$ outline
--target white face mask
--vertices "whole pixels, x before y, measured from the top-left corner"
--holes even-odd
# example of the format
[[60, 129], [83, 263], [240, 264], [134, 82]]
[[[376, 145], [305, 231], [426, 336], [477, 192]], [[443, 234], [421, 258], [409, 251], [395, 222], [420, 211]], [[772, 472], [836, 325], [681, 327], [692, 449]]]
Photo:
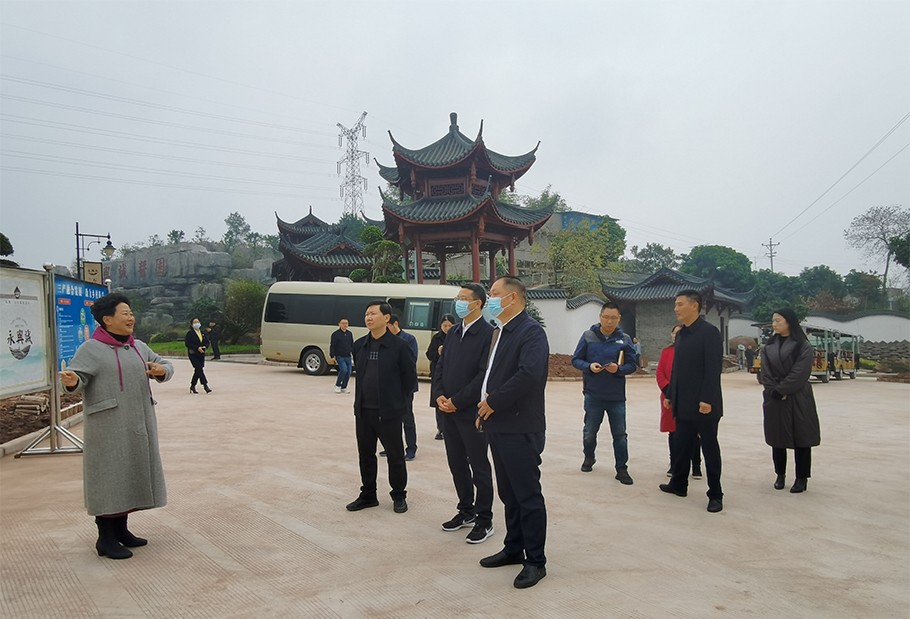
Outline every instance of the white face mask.
[[201, 323], [193, 323], [192, 325], [193, 329], [195, 329], [197, 330], [201, 328]]

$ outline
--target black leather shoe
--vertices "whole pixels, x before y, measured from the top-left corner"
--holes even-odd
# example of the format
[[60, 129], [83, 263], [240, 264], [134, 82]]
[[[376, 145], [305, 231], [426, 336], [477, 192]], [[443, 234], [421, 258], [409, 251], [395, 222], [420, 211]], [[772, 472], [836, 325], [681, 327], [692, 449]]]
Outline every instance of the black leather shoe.
[[709, 499], [707, 507], [707, 511], [711, 513], [715, 513], [719, 512], [723, 510], [723, 504], [721, 499]]
[[780, 490], [784, 488], [785, 484], [785, 475], [777, 475], [773, 486], [775, 490]]
[[674, 488], [669, 484], [660, 484], [659, 487], [661, 491], [668, 493], [674, 494], [680, 497], [687, 497], [687, 490], [678, 490]]
[[807, 478], [796, 478], [794, 483], [790, 490], [791, 493], [799, 493], [803, 492], [807, 490]]
[[515, 588], [523, 589], [531, 587], [537, 584], [540, 580], [547, 575], [546, 568], [543, 566], [538, 567], [534, 566], [526, 565], [515, 579], [513, 584]]
[[379, 505], [378, 500], [374, 498], [373, 499], [369, 499], [362, 497], [358, 497], [356, 500], [345, 506], [348, 511], [358, 511], [367, 508], [374, 507]]
[[594, 464], [597, 461], [593, 458], [585, 458], [581, 466], [581, 472], [591, 472]]
[[211, 393], [212, 391], [212, 389], [208, 387], [207, 383], [206, 385], [203, 385], [203, 387], [206, 393]]
[[621, 469], [616, 472], [615, 479], [619, 480], [623, 485], [632, 485], [633, 481], [627, 470], [628, 469]]
[[482, 567], [489, 568], [494, 568], [509, 565], [516, 565], [524, 563], [522, 554], [510, 555], [503, 550], [495, 554], [484, 558], [479, 561], [479, 563]]
[[399, 499], [393, 501], [393, 509], [395, 513], [403, 513], [407, 511], [408, 507], [407, 503], [405, 499]]
[[194, 394], [198, 394], [198, 391], [196, 391], [195, 386], [191, 386], [190, 388], [190, 392]]

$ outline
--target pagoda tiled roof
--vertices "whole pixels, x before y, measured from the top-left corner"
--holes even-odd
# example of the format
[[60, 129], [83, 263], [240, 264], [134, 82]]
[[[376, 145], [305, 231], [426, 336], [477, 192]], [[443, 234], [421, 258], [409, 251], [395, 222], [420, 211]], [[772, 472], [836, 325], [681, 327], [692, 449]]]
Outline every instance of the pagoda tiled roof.
[[680, 272], [672, 269], [663, 268], [636, 284], [624, 287], [602, 286], [604, 294], [614, 301], [622, 301], [633, 302], [675, 299], [680, 291], [692, 288], [700, 293], [710, 292], [715, 300], [733, 304], [741, 307], [747, 305], [753, 296], [753, 291], [742, 293], [728, 290], [715, 286], [713, 279], [700, 277]]
[[306, 235], [308, 236], [329, 230], [333, 230], [336, 226], [327, 223], [314, 216], [311, 211], [308, 215], [293, 223], [284, 221], [275, 213], [277, 222], [277, 226], [280, 233], [296, 235]]
[[538, 209], [530, 209], [507, 203], [493, 201], [488, 193], [480, 197], [468, 195], [449, 197], [422, 198], [416, 201], [398, 205], [392, 201], [380, 190], [383, 201], [383, 209], [386, 214], [411, 223], [442, 223], [463, 220], [489, 204], [490, 212], [504, 223], [524, 227], [542, 225], [552, 214], [552, 208]]
[[374, 161], [379, 168], [380, 176], [389, 183], [394, 184], [398, 183], [399, 179], [399, 171], [397, 167], [387, 166], [382, 165], [379, 161], [374, 158]]
[[298, 243], [292, 243], [282, 237], [279, 242], [279, 249], [286, 257], [290, 256], [300, 261], [317, 266], [326, 267], [335, 267], [368, 268], [371, 264], [371, 260], [361, 254], [363, 248], [361, 244], [339, 233], [322, 231]]
[[[397, 159], [401, 159], [413, 165], [428, 168], [445, 168], [463, 161], [476, 152], [484, 158], [491, 168], [503, 174], [509, 174], [527, 169], [536, 159], [536, 151], [539, 144], [532, 150], [521, 155], [513, 156], [500, 154], [486, 148], [482, 138], [483, 125], [482, 120], [477, 137], [473, 140], [461, 133], [457, 124], [457, 115], [452, 112], [449, 132], [440, 139], [425, 147], [418, 149], [409, 149], [398, 143], [389, 131], [389, 135], [393, 145], [393, 153]], [[388, 182], [397, 182], [397, 169], [380, 165], [380, 173]], [[392, 168], [396, 171], [393, 181]]]

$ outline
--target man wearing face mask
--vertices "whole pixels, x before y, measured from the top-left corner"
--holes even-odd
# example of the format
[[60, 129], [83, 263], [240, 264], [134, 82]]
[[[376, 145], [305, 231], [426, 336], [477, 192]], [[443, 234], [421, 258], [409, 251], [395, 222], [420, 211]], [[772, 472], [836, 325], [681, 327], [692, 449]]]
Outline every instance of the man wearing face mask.
[[466, 538], [467, 543], [480, 544], [493, 534], [492, 515], [493, 490], [492, 475], [486, 436], [475, 427], [480, 390], [484, 376], [494, 328], [481, 317], [487, 294], [478, 283], [465, 283], [455, 299], [455, 313], [463, 321], [449, 330], [433, 375], [432, 396], [437, 407], [443, 415], [443, 433], [448, 463], [458, 497], [457, 514], [450, 520], [441, 525], [444, 531], [456, 531], [464, 527], [472, 527]]
[[194, 318], [191, 323], [192, 329], [188, 331], [185, 337], [185, 345], [188, 351], [188, 356], [194, 371], [191, 381], [190, 392], [197, 395], [196, 386], [197, 382], [201, 382], [206, 393], [211, 393], [212, 389], [208, 385], [208, 381], [204, 373], [205, 357], [206, 351], [210, 344], [209, 336], [201, 330], [201, 323], [198, 318]]
[[544, 393], [547, 379], [549, 350], [544, 330], [526, 311], [526, 288], [518, 278], [507, 276], [499, 279], [492, 285], [487, 305], [489, 313], [501, 324], [494, 332], [488, 364], [482, 384], [476, 425], [484, 430], [489, 442], [495, 468], [499, 495], [504, 505], [506, 528], [503, 551], [480, 560], [480, 566], [490, 568], [520, 564], [524, 567], [512, 583], [517, 588], [533, 587], [546, 575], [546, 559], [544, 551], [547, 519], [545, 503], [540, 484], [540, 463], [545, 441]]

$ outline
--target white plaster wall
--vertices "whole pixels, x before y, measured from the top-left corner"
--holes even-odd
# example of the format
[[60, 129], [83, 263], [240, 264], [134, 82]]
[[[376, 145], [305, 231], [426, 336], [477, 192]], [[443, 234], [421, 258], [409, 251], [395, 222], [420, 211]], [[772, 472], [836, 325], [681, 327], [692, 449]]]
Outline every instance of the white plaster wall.
[[588, 303], [574, 310], [567, 310], [565, 299], [549, 299], [545, 300], [533, 300], [534, 304], [538, 309], [544, 322], [551, 354], [573, 354], [578, 341], [585, 330], [589, 329], [591, 325], [597, 323], [600, 307], [599, 303]]
[[[830, 328], [861, 336], [867, 341], [879, 342], [910, 341], [910, 317], [886, 314], [870, 315], [843, 322], [810, 314], [804, 321], [809, 324]], [[743, 335], [750, 337], [758, 337], [758, 329], [750, 326], [753, 321], [749, 319], [733, 318], [730, 325], [730, 336]]]

